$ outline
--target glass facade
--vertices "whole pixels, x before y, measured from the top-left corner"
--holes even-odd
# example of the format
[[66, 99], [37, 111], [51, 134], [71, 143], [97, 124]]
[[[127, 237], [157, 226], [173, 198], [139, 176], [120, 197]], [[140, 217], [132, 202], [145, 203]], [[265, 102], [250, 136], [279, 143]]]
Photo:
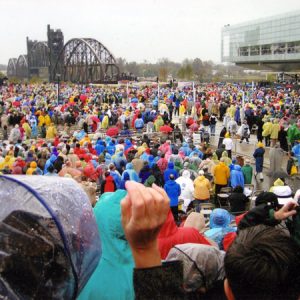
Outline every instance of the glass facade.
[[231, 26], [232, 25], [227, 25], [222, 28], [222, 47], [221, 51], [222, 55], [222, 62], [230, 62], [240, 64], [244, 63], [277, 62], [300, 62], [300, 11], [294, 12], [254, 21]]

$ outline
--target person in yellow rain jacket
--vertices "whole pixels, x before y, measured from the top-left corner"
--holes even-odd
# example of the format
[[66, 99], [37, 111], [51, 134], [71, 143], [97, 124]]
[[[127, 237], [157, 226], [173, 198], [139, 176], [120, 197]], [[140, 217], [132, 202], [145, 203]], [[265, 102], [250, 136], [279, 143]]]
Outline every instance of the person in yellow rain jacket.
[[265, 139], [265, 145], [266, 147], [270, 146], [270, 139], [272, 124], [269, 119], [266, 119], [266, 121], [263, 126], [263, 130], [262, 135]]
[[227, 112], [229, 113], [230, 118], [234, 118], [236, 109], [236, 108], [233, 104], [228, 108]]
[[270, 129], [270, 136], [271, 142], [271, 146], [274, 147], [277, 142], [278, 138], [278, 135], [280, 130], [280, 126], [277, 119], [274, 119], [273, 123]]
[[47, 113], [44, 118], [45, 122], [45, 124], [47, 127], [50, 126], [51, 122], [52, 122], [50, 117]]
[[26, 175], [33, 175], [33, 172], [35, 172], [37, 168], [37, 163], [34, 161], [33, 160], [30, 164], [30, 166], [28, 169], [27, 168]]
[[155, 121], [154, 123], [154, 127], [156, 132], [159, 132], [160, 128], [160, 127], [164, 125], [164, 122], [161, 116], [159, 115]]
[[107, 129], [109, 125], [109, 120], [108, 115], [105, 114], [101, 123], [101, 127], [104, 129]]
[[86, 143], [91, 143], [91, 141], [89, 137], [88, 138], [88, 134], [86, 134], [84, 138], [79, 142], [80, 146], [82, 146]]
[[179, 115], [181, 118], [184, 114], [186, 110], [184, 105], [182, 104], [180, 104], [179, 111]]
[[24, 130], [26, 135], [26, 139], [30, 139], [31, 137], [31, 128], [27, 121], [25, 121], [22, 126], [22, 127]]
[[56, 136], [57, 132], [56, 128], [52, 122], [48, 128], [47, 127], [46, 135], [46, 139], [54, 139]]
[[45, 125], [45, 118], [43, 114], [41, 112], [38, 118], [38, 126], [41, 127], [44, 123]]
[[13, 164], [14, 162], [14, 158], [12, 156], [8, 155], [6, 155], [4, 159], [0, 164], [0, 170], [2, 170], [6, 168], [12, 169]]

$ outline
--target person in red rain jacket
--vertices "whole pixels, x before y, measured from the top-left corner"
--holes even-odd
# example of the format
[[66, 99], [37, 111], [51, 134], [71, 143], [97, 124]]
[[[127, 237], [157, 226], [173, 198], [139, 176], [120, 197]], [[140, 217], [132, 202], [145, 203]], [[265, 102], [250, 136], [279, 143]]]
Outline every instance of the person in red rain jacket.
[[209, 241], [201, 234], [197, 230], [196, 228], [190, 227], [177, 227], [172, 213], [170, 209], [168, 214], [167, 219], [164, 224], [159, 233], [158, 238], [158, 245], [162, 260], [166, 258], [171, 248], [178, 244], [193, 243], [211, 245]]
[[117, 190], [116, 183], [114, 181], [113, 177], [111, 176], [109, 171], [106, 171], [105, 174], [105, 181], [104, 179], [101, 185], [101, 194], [108, 192], [115, 192]]
[[88, 147], [87, 147], [89, 151], [89, 153], [93, 155], [97, 155], [97, 153], [95, 149], [93, 147], [91, 143], [88, 143]]

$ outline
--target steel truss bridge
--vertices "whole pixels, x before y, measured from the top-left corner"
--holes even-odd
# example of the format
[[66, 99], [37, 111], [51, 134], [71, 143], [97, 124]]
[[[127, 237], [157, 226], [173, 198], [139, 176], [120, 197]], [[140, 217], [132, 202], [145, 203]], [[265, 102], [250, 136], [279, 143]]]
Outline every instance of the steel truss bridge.
[[64, 44], [63, 33], [59, 30], [52, 30], [48, 24], [48, 41], [32, 41], [27, 38], [27, 54], [21, 55], [17, 58], [10, 58], [8, 63], [7, 74], [9, 78], [14, 77], [27, 80], [36, 77], [46, 81], [54, 82], [59, 81], [78, 83], [114, 83], [123, 78], [123, 74], [121, 74], [115, 58], [111, 52], [100, 42], [95, 39], [89, 38], [75, 38], [68, 41]]

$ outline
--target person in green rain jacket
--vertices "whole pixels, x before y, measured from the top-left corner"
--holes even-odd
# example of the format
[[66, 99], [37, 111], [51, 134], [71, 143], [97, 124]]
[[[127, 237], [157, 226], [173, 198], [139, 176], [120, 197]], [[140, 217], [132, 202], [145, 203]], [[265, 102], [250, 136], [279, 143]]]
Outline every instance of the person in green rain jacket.
[[125, 190], [117, 190], [116, 192], [103, 194], [97, 203], [94, 209], [96, 220], [100, 234], [102, 243], [102, 255], [97, 267], [77, 299], [82, 300], [131, 300], [135, 299], [133, 283], [133, 273], [134, 263], [130, 247], [125, 237], [121, 222], [121, 212], [120, 203], [127, 193]]

